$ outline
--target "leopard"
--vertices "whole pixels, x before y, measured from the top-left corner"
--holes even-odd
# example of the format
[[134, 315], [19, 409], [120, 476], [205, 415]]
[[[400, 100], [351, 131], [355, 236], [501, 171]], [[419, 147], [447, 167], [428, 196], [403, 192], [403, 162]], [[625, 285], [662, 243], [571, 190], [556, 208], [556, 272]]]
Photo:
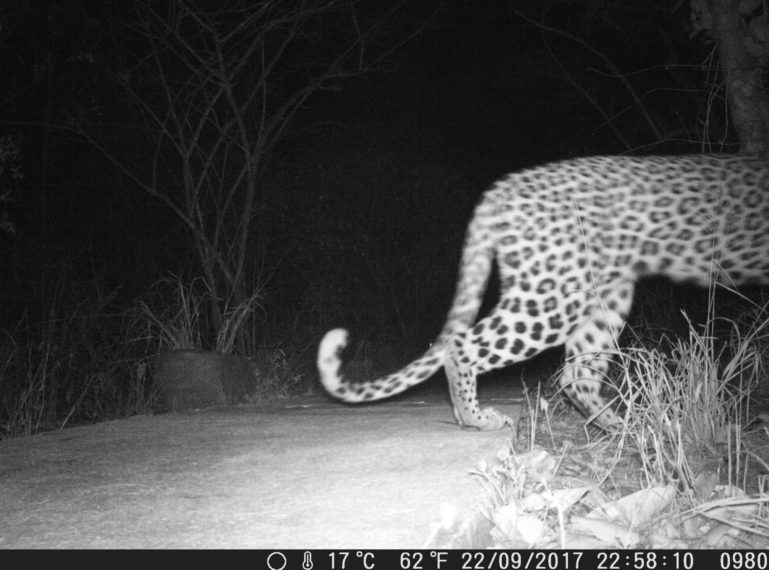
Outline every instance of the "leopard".
[[[393, 374], [366, 381], [349, 380], [343, 372], [343, 356], [351, 335], [342, 327], [328, 331], [319, 344], [316, 368], [326, 392], [345, 403], [364, 403], [389, 398], [423, 382], [444, 366], [455, 420], [460, 427], [488, 431], [514, 427], [512, 418], [491, 407], [480, 409], [477, 393], [477, 375], [527, 360], [548, 348], [564, 345], [566, 357], [556, 382], [576, 408], [598, 427], [609, 430], [621, 425], [624, 419], [600, 393], [610, 364], [616, 356], [617, 339], [629, 315], [638, 279], [653, 274], [699, 286], [769, 285], [769, 159], [745, 154], [696, 154], [672, 156], [595, 156], [558, 161], [508, 174], [483, 193], [467, 226], [453, 302], [440, 334], [423, 355]], [[484, 317], [477, 318], [495, 262], [499, 279], [498, 301]]]

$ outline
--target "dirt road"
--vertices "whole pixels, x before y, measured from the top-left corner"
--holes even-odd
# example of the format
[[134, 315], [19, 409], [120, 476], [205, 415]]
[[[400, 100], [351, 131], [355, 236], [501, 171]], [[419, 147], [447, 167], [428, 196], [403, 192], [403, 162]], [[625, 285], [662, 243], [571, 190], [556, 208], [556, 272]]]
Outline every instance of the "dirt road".
[[[461, 430], [455, 425], [445, 393], [362, 407], [342, 406], [322, 396], [279, 402], [269, 406], [247, 406], [133, 418], [0, 442], [0, 548], [337, 548], [419, 548], [427, 546], [471, 547], [478, 517], [477, 512], [487, 494], [468, 472], [481, 460], [491, 461], [510, 438], [512, 432], [481, 433]], [[431, 525], [441, 521], [441, 504], [451, 505], [469, 527], [431, 536]], [[490, 402], [511, 417], [518, 413], [517, 402]]]

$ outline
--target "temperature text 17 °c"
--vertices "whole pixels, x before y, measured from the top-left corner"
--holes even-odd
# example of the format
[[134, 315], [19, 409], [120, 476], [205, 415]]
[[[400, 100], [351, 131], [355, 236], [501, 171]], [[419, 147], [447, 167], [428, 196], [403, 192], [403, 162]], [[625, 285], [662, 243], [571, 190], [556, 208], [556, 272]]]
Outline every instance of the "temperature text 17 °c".
[[365, 570], [374, 570], [375, 566], [373, 552], [357, 551], [340, 551], [338, 552], [331, 552], [328, 554], [329, 558], [329, 562], [331, 570], [348, 570], [353, 569], [357, 570], [361, 568]]

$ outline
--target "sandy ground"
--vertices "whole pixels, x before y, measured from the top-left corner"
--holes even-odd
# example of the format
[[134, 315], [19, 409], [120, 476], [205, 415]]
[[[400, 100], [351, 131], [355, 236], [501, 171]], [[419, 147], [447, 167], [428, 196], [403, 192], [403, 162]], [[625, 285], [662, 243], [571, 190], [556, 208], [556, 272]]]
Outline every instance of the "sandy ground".
[[[445, 391], [362, 407], [343, 406], [322, 396], [276, 402], [269, 406], [249, 406], [140, 417], [0, 442], [0, 548], [231, 548], [419, 548], [427, 546], [472, 547], [465, 538], [430, 537], [442, 504], [452, 505], [463, 519], [476, 520], [487, 493], [468, 472], [482, 460], [491, 461], [510, 439], [511, 431], [487, 433], [459, 430], [454, 421]], [[514, 417], [520, 408], [518, 400], [497, 401], [481, 400]]]

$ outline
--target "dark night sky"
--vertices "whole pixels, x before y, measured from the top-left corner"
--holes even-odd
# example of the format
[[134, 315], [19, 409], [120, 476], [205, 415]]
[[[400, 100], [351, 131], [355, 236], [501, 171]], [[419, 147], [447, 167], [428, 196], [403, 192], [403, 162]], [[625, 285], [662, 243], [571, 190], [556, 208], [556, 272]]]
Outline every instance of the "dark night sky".
[[[412, 3], [400, 24], [406, 28], [427, 20], [426, 28], [386, 63], [385, 69], [343, 83], [310, 99], [272, 158], [264, 186], [265, 207], [269, 210], [262, 246], [273, 269], [276, 308], [308, 303], [308, 290], [340, 291], [338, 305], [366, 304], [371, 288], [389, 279], [402, 285], [391, 296], [405, 302], [402, 312], [420, 320], [419, 309], [441, 315], [451, 293], [462, 234], [474, 200], [491, 181], [506, 172], [546, 161], [581, 155], [636, 151], [666, 153], [696, 150], [702, 111], [700, 94], [684, 91], [682, 77], [699, 89], [706, 77], [700, 66], [711, 47], [687, 34], [688, 7], [654, 0], [553, 2], [544, 14], [540, 0], [466, 2], [434, 1]], [[106, 123], [126, 123], [117, 91], [90, 76], [88, 66], [73, 64], [73, 57], [88, 46], [96, 30], [106, 32], [104, 14], [129, 3], [84, 3], [29, 2], [26, 14], [17, 4], [4, 2], [4, 21], [5, 105], [0, 120], [23, 141], [25, 179], [21, 195], [11, 209], [19, 230], [15, 238], [3, 238], [15, 265], [5, 268], [19, 284], [27, 280], [26, 270], [65, 262], [84, 280], [95, 278], [134, 297], [168, 270], [195, 275], [195, 263], [183, 225], [161, 204], [138, 191], [82, 139], [42, 124], [66, 121], [72, 100], [97, 102], [104, 111]], [[615, 71], [626, 76], [658, 128], [654, 133]], [[116, 53], [95, 53], [106, 61], [121, 62], [119, 40], [111, 45]], [[560, 31], [545, 33], [514, 10]], [[53, 87], [41, 80], [47, 68], [58, 70]], [[152, 154], [138, 143], [131, 148], [139, 156]], [[347, 310], [365, 322], [365, 311]], [[335, 280], [329, 265], [342, 268]], [[379, 312], [398, 312], [392, 303]], [[616, 70], [609, 69], [603, 56], [609, 57]]]
[[[335, 101], [315, 107], [321, 113], [338, 113], [345, 121], [366, 118], [399, 131], [393, 144], [428, 144], [443, 154], [451, 165], [463, 164], [477, 175], [479, 185], [504, 172], [538, 163], [577, 155], [636, 151], [642, 153], [687, 152], [686, 144], [678, 144], [678, 127], [695, 102], [681, 94], [680, 74], [698, 86], [704, 77], [694, 68], [708, 51], [696, 40], [688, 40], [686, 5], [673, 12], [674, 2], [634, 2], [619, 10], [614, 2], [557, 2], [544, 17], [546, 24], [573, 36], [573, 40], [553, 32], [544, 33], [514, 10], [538, 20], [537, 2], [491, 1], [482, 4], [458, 2], [438, 3], [439, 8], [428, 29], [408, 45], [396, 59], [391, 72], [375, 75], [349, 86]], [[620, 73], [626, 73], [630, 83], [671, 139], [655, 140], [639, 116], [640, 109], [599, 55], [607, 55]], [[632, 149], [615, 136], [606, 121], [588, 101], [588, 95], [618, 125]], [[585, 5], [613, 7], [588, 15]], [[669, 71], [675, 67], [680, 73], [678, 78]]]

